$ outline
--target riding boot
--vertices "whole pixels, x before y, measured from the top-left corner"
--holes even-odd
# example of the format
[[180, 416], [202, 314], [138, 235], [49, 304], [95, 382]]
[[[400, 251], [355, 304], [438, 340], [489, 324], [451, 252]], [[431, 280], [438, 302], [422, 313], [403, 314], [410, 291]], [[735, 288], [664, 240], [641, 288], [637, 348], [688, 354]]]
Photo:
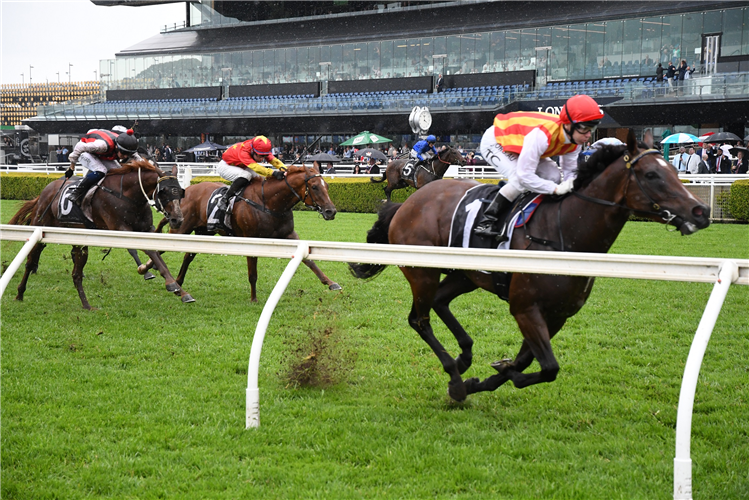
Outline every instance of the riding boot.
[[511, 206], [512, 202], [504, 197], [499, 191], [496, 196], [484, 213], [483, 218], [473, 230], [475, 234], [487, 236], [494, 236], [497, 241], [502, 242], [508, 240], [505, 234], [505, 223], [499, 228], [499, 217], [502, 212]]
[[246, 186], [250, 184], [250, 180], [242, 177], [239, 177], [234, 180], [229, 188], [219, 200], [217, 204], [217, 209], [215, 215], [215, 222], [211, 221], [207, 224], [207, 229], [210, 233], [218, 229], [226, 227], [224, 221], [227, 214], [231, 214], [229, 208], [229, 201], [238, 193], [242, 192]]
[[69, 196], [70, 201], [77, 206], [80, 207], [83, 200], [88, 190], [101, 180], [105, 175], [105, 173], [101, 172], [90, 171], [82, 180], [71, 192]]

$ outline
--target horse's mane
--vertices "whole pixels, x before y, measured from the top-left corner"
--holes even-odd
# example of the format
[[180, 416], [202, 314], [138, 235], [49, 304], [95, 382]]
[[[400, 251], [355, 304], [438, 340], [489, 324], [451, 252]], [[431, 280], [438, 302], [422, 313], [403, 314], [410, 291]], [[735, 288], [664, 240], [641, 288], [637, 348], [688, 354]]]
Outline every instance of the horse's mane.
[[136, 172], [140, 168], [144, 170], [152, 171], [156, 173], [161, 176], [165, 173], [158, 167], [153, 165], [145, 160], [135, 160], [124, 164], [121, 167], [113, 169], [107, 172], [107, 175], [125, 175], [131, 172]]
[[575, 190], [585, 187], [591, 182], [611, 164], [620, 157], [621, 157], [628, 147], [624, 145], [604, 145], [592, 154], [583, 164], [578, 167], [577, 174], [574, 184]]

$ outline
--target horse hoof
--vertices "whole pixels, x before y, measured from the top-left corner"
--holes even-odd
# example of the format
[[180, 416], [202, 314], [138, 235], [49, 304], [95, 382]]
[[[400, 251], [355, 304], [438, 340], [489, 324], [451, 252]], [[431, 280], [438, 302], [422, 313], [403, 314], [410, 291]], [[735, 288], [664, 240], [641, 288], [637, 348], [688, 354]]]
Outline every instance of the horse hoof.
[[144, 276], [144, 280], [150, 280], [156, 278], [154, 277], [156, 276], [149, 272], [147, 272], [142, 276]]
[[467, 395], [465, 386], [462, 380], [458, 383], [449, 382], [448, 387], [448, 395], [454, 400], [458, 402], [462, 402], [466, 400]]
[[146, 265], [144, 264], [142, 264], [138, 266], [137, 270], [138, 274], [143, 275], [147, 273], [148, 271], [148, 269]]
[[190, 303], [195, 302], [195, 299], [189, 294], [184, 294], [181, 299], [183, 303]]
[[342, 290], [342, 288], [339, 284], [335, 283], [333, 283], [329, 286], [329, 290], [335, 291], [340, 290]]
[[504, 373], [507, 369], [511, 367], [512, 359], [508, 358], [493, 362], [489, 365], [500, 373]]
[[180, 285], [175, 282], [166, 285], [166, 290], [170, 292], [178, 293], [180, 290]]

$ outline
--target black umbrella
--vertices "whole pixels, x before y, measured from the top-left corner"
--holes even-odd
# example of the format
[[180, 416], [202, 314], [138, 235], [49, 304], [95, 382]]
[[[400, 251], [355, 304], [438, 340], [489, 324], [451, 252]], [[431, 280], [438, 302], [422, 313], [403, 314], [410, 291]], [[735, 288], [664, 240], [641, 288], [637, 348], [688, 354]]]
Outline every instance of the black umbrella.
[[364, 148], [354, 153], [354, 157], [360, 157], [369, 159], [370, 158], [374, 158], [378, 160], [387, 161], [387, 156], [380, 151], [372, 148]]
[[734, 142], [742, 141], [740, 137], [732, 133], [728, 132], [719, 132], [709, 136], [706, 140], [711, 143]]
[[312, 161], [316, 161], [322, 163], [330, 163], [343, 161], [336, 156], [331, 155], [327, 153], [319, 153], [312, 156], [308, 156], [306, 160]]
[[740, 151], [743, 152], [745, 157], [747, 157], [748, 149], [745, 147], [734, 146], [729, 149], [730, 154], [735, 157]]

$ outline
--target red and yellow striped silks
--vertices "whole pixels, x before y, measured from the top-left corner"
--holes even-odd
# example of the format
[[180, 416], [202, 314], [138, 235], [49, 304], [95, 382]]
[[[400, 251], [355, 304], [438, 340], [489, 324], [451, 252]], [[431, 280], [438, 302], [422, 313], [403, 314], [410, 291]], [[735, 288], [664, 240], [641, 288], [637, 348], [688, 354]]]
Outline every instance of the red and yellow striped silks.
[[535, 128], [539, 128], [548, 138], [549, 146], [541, 158], [543, 158], [570, 153], [577, 148], [577, 144], [565, 144], [565, 133], [557, 115], [540, 112], [514, 112], [512, 113], [496, 115], [494, 122], [494, 133], [497, 141], [505, 151], [520, 154], [525, 136]]

